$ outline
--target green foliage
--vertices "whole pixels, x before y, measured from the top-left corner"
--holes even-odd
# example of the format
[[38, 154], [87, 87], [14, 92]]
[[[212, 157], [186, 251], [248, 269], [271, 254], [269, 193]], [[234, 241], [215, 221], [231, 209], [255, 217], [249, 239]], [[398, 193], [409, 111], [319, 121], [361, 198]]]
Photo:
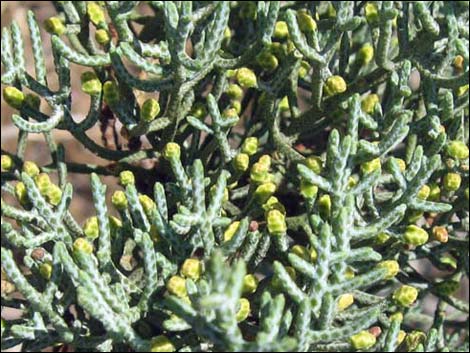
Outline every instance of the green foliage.
[[[2, 306], [22, 310], [21, 318], [2, 321], [2, 350], [22, 344], [22, 351], [37, 351], [51, 346], [80, 351], [408, 351], [468, 351], [468, 304], [455, 293], [469, 273], [468, 46], [468, 1], [422, 2], [180, 1], [54, 1], [58, 14], [46, 21], [42, 33], [32, 11], [27, 16], [35, 73], [26, 71], [25, 42], [16, 23], [2, 29], [2, 80], [5, 103], [17, 111], [10, 118], [19, 131], [16, 151], [2, 151], [2, 214], [1, 218]], [[95, 214], [80, 226], [69, 210], [73, 188], [67, 180], [70, 173], [89, 174]], [[66, 161], [64, 148], [54, 140], [54, 130], [67, 130], [82, 146], [109, 163], [94, 165]], [[53, 163], [40, 166], [24, 158], [30, 132], [44, 134]], [[90, 105], [86, 118], [78, 123], [71, 114], [77, 88], [89, 95]], [[123, 138], [116, 148], [116, 141], [96, 142], [86, 133], [97, 125]], [[46, 75], [43, 40], [50, 40], [58, 86]], [[122, 187], [111, 196], [100, 176], [114, 175]], [[84, 66], [80, 87], [72, 87], [71, 71]], [[442, 271], [422, 274], [417, 262]], [[438, 299], [434, 314], [425, 305], [430, 297]]]

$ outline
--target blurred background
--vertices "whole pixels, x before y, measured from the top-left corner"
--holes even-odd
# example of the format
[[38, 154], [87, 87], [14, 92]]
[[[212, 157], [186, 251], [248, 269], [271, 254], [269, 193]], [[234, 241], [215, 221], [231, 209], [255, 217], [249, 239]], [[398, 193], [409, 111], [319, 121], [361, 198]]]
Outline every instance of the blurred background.
[[[50, 1], [24, 1], [18, 2], [8, 1], [1, 1], [1, 27], [10, 25], [14, 20], [20, 26], [25, 43], [26, 58], [31, 57], [30, 42], [26, 17], [28, 10], [32, 10], [40, 24], [49, 17], [55, 15], [54, 7]], [[95, 210], [92, 206], [92, 201], [88, 175], [70, 173], [68, 177], [74, 188], [74, 195], [71, 206], [71, 212], [80, 224], [87, 218], [95, 214]], [[88, 163], [106, 165], [108, 162], [97, 157], [84, 148], [80, 143], [76, 142], [68, 131], [54, 131], [55, 141], [64, 145], [66, 153], [66, 160], [81, 163]], [[2, 96], [1, 117], [1, 145], [2, 151], [15, 153], [17, 143], [18, 129], [12, 124], [10, 117], [14, 110], [4, 103]], [[72, 94], [73, 98], [72, 113], [76, 121], [83, 120], [88, 110], [90, 99], [79, 88], [80, 76], [84, 68], [73, 64], [71, 68], [73, 89]], [[48, 148], [41, 134], [30, 134], [25, 159], [34, 161], [41, 166], [49, 164], [51, 160]], [[48, 79], [53, 89], [57, 87], [57, 81], [52, 60], [51, 47], [49, 37], [43, 30], [42, 35], [44, 43], [44, 51], [48, 72]], [[428, 278], [440, 276], [429, 263], [421, 262], [415, 264], [419, 271]], [[468, 279], [464, 279], [457, 296], [468, 302], [469, 294]], [[108, 195], [111, 195], [113, 190], [117, 188], [116, 177], [102, 177], [103, 182], [108, 183]], [[430, 296], [425, 303], [427, 313], [433, 314], [436, 307], [436, 299]], [[90, 137], [99, 143], [101, 138], [100, 127], [96, 126], [87, 132]], [[2, 307], [2, 317], [7, 318], [17, 317], [18, 313], [10, 309], [4, 310]], [[27, 60], [27, 71], [34, 72], [33, 64], [31, 60]], [[41, 108], [43, 112], [48, 113], [46, 103], [42, 102]], [[424, 322], [416, 322], [417, 327], [428, 324]], [[410, 83], [419, 85], [419, 77], [415, 77], [418, 82]]]
[[[1, 27], [8, 26], [14, 21], [19, 25], [23, 35], [26, 58], [27, 72], [34, 72], [33, 60], [27, 60], [31, 57], [31, 48], [28, 28], [26, 20], [28, 11], [32, 9], [41, 27], [44, 20], [56, 14], [54, 7], [50, 1], [1, 1]], [[90, 216], [94, 214], [94, 210], [91, 206], [91, 192], [89, 184], [89, 176], [82, 174], [75, 174], [69, 173], [69, 181], [74, 185], [74, 195], [71, 206], [72, 213], [80, 223]], [[106, 165], [107, 161], [97, 157], [84, 148], [80, 143], [76, 142], [71, 134], [63, 130], [55, 130], [53, 134], [56, 142], [64, 145], [66, 153], [66, 160], [81, 163], [88, 163]], [[72, 63], [71, 73], [72, 87], [72, 113], [75, 121], [81, 121], [87, 114], [91, 98], [80, 90], [80, 76], [85, 68]], [[10, 117], [14, 110], [3, 102], [3, 94], [2, 92], [1, 121], [1, 149], [15, 154], [17, 143], [18, 130], [11, 122]], [[42, 134], [29, 134], [28, 142], [25, 159], [35, 161], [40, 167], [52, 162], [49, 150]], [[50, 36], [42, 30], [42, 36], [48, 74], [48, 81], [54, 90], [57, 86], [57, 79], [53, 64], [51, 49]], [[88, 136], [100, 143], [101, 135], [98, 125], [87, 131]], [[116, 182], [114, 177], [105, 177], [103, 181], [109, 185], [110, 190], [116, 189]], [[45, 113], [51, 112], [44, 100], [41, 104], [41, 110]]]
[[[56, 14], [54, 7], [50, 1], [1, 1], [1, 27], [9, 26], [15, 21], [19, 26], [23, 36], [26, 59], [27, 72], [34, 72], [33, 61], [27, 59], [32, 57], [28, 26], [26, 20], [28, 11], [32, 9], [41, 27], [44, 20]], [[92, 205], [92, 199], [89, 178], [86, 174], [69, 173], [68, 180], [74, 186], [74, 196], [71, 203], [71, 212], [80, 224], [89, 217], [96, 213]], [[61, 130], [55, 130], [53, 134], [55, 141], [64, 145], [66, 161], [106, 165], [107, 161], [97, 157], [84, 148], [80, 143], [76, 142], [69, 132]], [[14, 154], [17, 146], [18, 130], [11, 122], [10, 117], [15, 111], [3, 101], [3, 84], [2, 87], [1, 122], [1, 149]], [[80, 91], [80, 76], [85, 68], [72, 64], [71, 77], [73, 89], [72, 95], [73, 99], [72, 112], [74, 119], [81, 121], [87, 113], [90, 102], [89, 96]], [[28, 142], [24, 160], [32, 160], [42, 167], [52, 162], [50, 152], [42, 134], [29, 134]], [[53, 89], [57, 88], [57, 79], [54, 69], [49, 36], [46, 32], [42, 31], [43, 46], [48, 74], [48, 81]], [[1, 315], [5, 320], [17, 319], [21, 314], [19, 310], [2, 307]], [[111, 194], [117, 187], [116, 177], [103, 177], [102, 179], [108, 186]], [[94, 140], [99, 142], [101, 137], [100, 128], [96, 126], [92, 129], [88, 130], [87, 134]], [[45, 114], [49, 113], [47, 104], [43, 101], [40, 108]], [[7, 350], [11, 352], [20, 351], [20, 346]], [[5, 284], [2, 279], [2, 291]], [[51, 347], [48, 351], [57, 351]]]

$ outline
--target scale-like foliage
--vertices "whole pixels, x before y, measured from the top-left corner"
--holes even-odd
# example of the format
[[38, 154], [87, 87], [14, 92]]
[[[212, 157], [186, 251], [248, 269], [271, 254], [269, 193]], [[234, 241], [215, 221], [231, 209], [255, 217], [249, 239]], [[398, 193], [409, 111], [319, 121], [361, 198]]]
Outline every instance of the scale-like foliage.
[[[16, 23], [2, 29], [3, 100], [17, 111], [10, 118], [19, 131], [16, 151], [2, 150], [2, 214], [1, 218], [2, 308], [18, 308], [22, 314], [17, 320], [2, 320], [2, 350], [19, 345], [23, 351], [37, 351], [51, 346], [96, 351], [468, 351], [468, 302], [453, 295], [469, 275], [468, 1], [363, 2], [235, 1], [55, 1], [57, 14], [43, 23], [49, 35], [42, 34], [33, 12], [27, 15], [35, 73], [27, 72], [23, 38]], [[74, 187], [67, 181], [68, 173], [89, 173], [95, 214], [80, 226], [69, 209]], [[64, 147], [54, 141], [53, 130], [66, 130], [85, 148], [110, 163], [106, 165], [81, 164], [65, 160]], [[80, 123], [72, 117], [72, 73], [79, 65], [87, 68], [81, 76], [81, 90], [90, 96], [89, 112]], [[23, 158], [30, 133], [43, 133], [54, 162], [41, 167]], [[49, 85], [42, 39], [50, 40], [59, 88]], [[123, 188], [110, 194], [99, 175], [115, 175]], [[86, 132], [100, 125], [104, 144], [92, 140]]]

